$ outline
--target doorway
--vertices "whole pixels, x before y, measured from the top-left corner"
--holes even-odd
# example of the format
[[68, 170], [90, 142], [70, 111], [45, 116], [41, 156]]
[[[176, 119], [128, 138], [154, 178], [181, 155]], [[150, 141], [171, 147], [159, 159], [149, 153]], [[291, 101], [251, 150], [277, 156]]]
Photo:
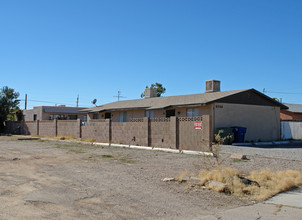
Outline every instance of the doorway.
[[173, 110], [166, 110], [166, 117], [176, 116], [175, 115], [175, 109], [171, 109]]

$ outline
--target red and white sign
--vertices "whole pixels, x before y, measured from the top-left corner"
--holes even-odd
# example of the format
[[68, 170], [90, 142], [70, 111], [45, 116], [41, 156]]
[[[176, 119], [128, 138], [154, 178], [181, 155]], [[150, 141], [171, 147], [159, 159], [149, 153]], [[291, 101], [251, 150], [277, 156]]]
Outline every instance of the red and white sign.
[[202, 130], [202, 121], [195, 121], [194, 124], [194, 129], [197, 130]]

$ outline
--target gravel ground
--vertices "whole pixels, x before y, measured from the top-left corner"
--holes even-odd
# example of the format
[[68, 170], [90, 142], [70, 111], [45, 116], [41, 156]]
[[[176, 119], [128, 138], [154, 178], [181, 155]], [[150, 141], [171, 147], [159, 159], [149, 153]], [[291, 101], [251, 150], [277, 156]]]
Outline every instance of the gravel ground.
[[[198, 219], [223, 213], [227, 210], [252, 204], [252, 202], [227, 195], [197, 188], [188, 188], [186, 183], [180, 184], [176, 182], [164, 182], [160, 180], [166, 177], [177, 177], [185, 171], [195, 174], [207, 165], [207, 161], [213, 159], [199, 156], [119, 148], [101, 147], [77, 144], [69, 144], [61, 142], [35, 141], [21, 141], [13, 137], [0, 137], [0, 219], [155, 219]], [[228, 153], [221, 154], [225, 159], [225, 165], [238, 168], [241, 172], [245, 172], [266, 167], [273, 169], [283, 169], [294, 168], [302, 170], [302, 162], [298, 161], [250, 156], [246, 162], [237, 162], [230, 159]]]
[[223, 145], [222, 148], [221, 152], [228, 153], [246, 154], [247, 155], [262, 156], [269, 157], [286, 159], [293, 160], [302, 160], [302, 144], [300, 143], [298, 144], [287, 145], [265, 146], [256, 146], [258, 147], [252, 146], [254, 147], [248, 146], [241, 146]]

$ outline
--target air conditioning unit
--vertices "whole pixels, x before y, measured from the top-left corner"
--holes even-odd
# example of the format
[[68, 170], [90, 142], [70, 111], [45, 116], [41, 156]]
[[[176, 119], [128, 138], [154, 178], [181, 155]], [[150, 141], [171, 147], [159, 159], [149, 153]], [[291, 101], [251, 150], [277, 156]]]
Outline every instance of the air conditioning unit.
[[220, 92], [220, 81], [218, 80], [209, 80], [205, 82], [206, 86], [206, 93], [216, 92]]

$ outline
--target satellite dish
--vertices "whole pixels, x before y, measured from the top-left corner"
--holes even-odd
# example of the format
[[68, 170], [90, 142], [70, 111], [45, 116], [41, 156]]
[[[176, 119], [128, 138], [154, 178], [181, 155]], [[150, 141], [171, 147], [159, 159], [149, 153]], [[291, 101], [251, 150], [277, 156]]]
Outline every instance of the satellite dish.
[[96, 105], [97, 101], [97, 99], [93, 99], [92, 104]]

